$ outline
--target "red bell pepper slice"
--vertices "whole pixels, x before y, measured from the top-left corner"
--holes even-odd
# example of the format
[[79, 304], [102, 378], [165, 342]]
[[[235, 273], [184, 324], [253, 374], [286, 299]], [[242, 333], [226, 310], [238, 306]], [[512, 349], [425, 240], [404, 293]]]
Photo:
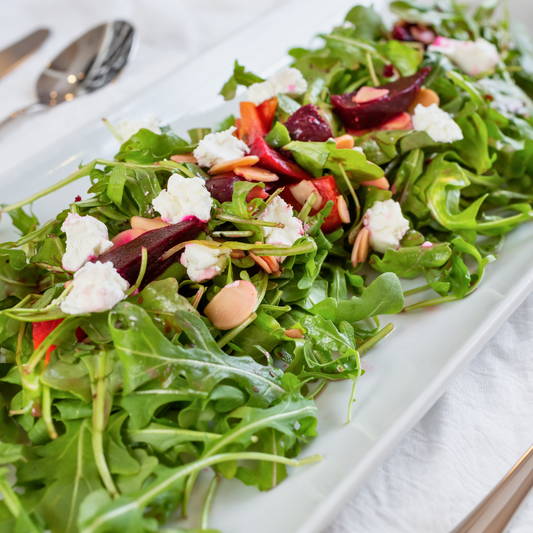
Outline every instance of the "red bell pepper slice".
[[[35, 351], [42, 344], [52, 331], [56, 329], [63, 321], [65, 319], [59, 319], [55, 320], [38, 322], [33, 322], [33, 327], [32, 336]], [[48, 349], [45, 358], [44, 367], [45, 369], [49, 362], [51, 354], [57, 346], [52, 344]], [[75, 333], [78, 342], [81, 342], [86, 336], [85, 332], [78, 326]]]
[[[311, 210], [311, 215], [315, 215], [319, 210], [323, 208], [326, 202], [330, 200], [334, 202], [331, 212], [325, 219], [321, 227], [323, 233], [330, 233], [336, 230], [343, 224], [339, 214], [337, 203], [337, 197], [341, 194], [333, 176], [329, 175], [321, 178], [311, 179], [312, 183], [315, 187], [323, 200], [321, 207], [317, 210]], [[297, 184], [286, 186], [281, 195], [284, 200], [291, 205], [298, 211], [303, 207], [294, 197], [291, 192], [291, 188], [296, 186]]]
[[271, 130], [278, 104], [277, 97], [273, 97], [257, 106], [257, 110], [264, 127], [267, 133]]
[[264, 137], [267, 133], [260, 116], [258, 110], [254, 104], [250, 102], [240, 102], [241, 122], [241, 126], [243, 133], [243, 140], [250, 146], [256, 139]]

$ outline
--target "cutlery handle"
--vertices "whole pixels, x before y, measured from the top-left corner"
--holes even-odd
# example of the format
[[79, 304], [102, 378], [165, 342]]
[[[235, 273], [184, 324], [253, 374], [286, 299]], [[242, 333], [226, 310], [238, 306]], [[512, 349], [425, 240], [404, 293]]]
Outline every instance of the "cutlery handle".
[[27, 107], [22, 108], [12, 113], [2, 121], [0, 123], [0, 128], [1, 128], [10, 123], [17, 118], [24, 115], [28, 115], [45, 109], [49, 107], [48, 105], [40, 103], [35, 103]]
[[502, 533], [513, 515], [527, 494], [533, 486], [533, 445], [492, 491], [474, 510], [466, 519], [454, 529], [452, 533]]

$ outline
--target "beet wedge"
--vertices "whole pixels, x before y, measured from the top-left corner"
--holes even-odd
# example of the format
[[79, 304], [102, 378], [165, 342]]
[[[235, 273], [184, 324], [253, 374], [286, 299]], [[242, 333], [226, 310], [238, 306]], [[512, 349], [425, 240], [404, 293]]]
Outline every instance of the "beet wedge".
[[362, 130], [375, 128], [387, 122], [396, 116], [406, 111], [414, 100], [431, 69], [430, 67], [425, 67], [413, 75], [378, 87], [375, 89], [388, 89], [388, 93], [382, 97], [362, 103], [356, 103], [354, 99], [358, 91], [341, 95], [332, 95], [331, 100], [333, 111], [340, 119], [346, 129], [353, 130]]
[[132, 285], [137, 281], [142, 259], [142, 247], [146, 248], [148, 256], [147, 268], [140, 289], [161, 275], [181, 254], [181, 250], [164, 261], [160, 260], [161, 256], [169, 249], [183, 242], [195, 239], [204, 228], [204, 223], [195, 217], [166, 227], [149, 231], [121, 246], [114, 248], [91, 261], [94, 262], [111, 262], [117, 270], [120, 275]]
[[308, 104], [299, 108], [296, 112], [291, 115], [285, 123], [285, 125], [292, 139], [297, 141], [310, 142], [324, 142], [333, 137], [331, 128], [320, 114], [317, 107], [312, 104]]
[[257, 167], [270, 171], [278, 175], [297, 180], [312, 179], [312, 176], [307, 173], [296, 164], [281, 155], [267, 144], [263, 138], [257, 138], [251, 146], [249, 155], [255, 155], [260, 158]]
[[[205, 182], [206, 188], [212, 197], [220, 203], [228, 202], [232, 201], [234, 185], [236, 182], [245, 181], [245, 179], [231, 172], [214, 176]], [[262, 198], [264, 199], [268, 197], [268, 192], [274, 187], [270, 184], [266, 184], [264, 189], [259, 186], [254, 187], [248, 194], [246, 199], [248, 202], [255, 198]]]

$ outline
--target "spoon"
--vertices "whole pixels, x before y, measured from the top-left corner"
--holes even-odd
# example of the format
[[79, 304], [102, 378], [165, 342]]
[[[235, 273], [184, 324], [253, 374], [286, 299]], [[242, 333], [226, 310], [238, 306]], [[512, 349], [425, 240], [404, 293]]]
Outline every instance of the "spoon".
[[36, 87], [38, 102], [14, 112], [0, 123], [0, 128], [20, 116], [26, 115], [52, 107], [65, 101], [71, 101], [76, 97], [96, 91], [114, 80], [126, 64], [134, 43], [134, 27], [126, 21], [113, 21], [93, 28], [64, 49], [47, 67], [38, 79]]

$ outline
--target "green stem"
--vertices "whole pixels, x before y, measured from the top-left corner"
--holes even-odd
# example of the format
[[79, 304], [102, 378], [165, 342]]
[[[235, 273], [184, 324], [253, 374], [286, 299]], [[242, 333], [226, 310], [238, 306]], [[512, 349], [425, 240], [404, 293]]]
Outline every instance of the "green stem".
[[377, 77], [373, 64], [372, 59], [370, 52], [367, 51], [366, 53], [367, 67], [374, 87], [376, 87], [380, 85], [379, 80]]
[[401, 311], [407, 312], [419, 309], [436, 305], [443, 303], [454, 301], [459, 299], [453, 295], [431, 299], [426, 300], [406, 307]]
[[254, 312], [256, 311], [263, 300], [265, 296], [268, 286], [269, 278], [268, 273], [264, 272], [263, 271], [260, 289], [258, 292], [258, 297], [256, 305], [254, 308]]
[[346, 173], [342, 163], [338, 163], [341, 173], [347, 185], [354, 200], [356, 207], [356, 211], [355, 224], [359, 219], [361, 210], [359, 201], [356, 193], [351, 182]]
[[223, 347], [248, 326], [251, 323], [258, 317], [255, 313], [252, 313], [242, 324], [235, 328], [229, 331], [216, 343], [221, 348]]
[[245, 230], [241, 231], [216, 231], [211, 234], [215, 237], [224, 237], [228, 238], [235, 237], [249, 237], [255, 234], [254, 233], [254, 232], [250, 230]]
[[217, 488], [220, 481], [220, 474], [216, 473], [209, 485], [202, 510], [201, 516], [200, 527], [201, 530], [208, 530], [208, 520], [211, 507], [214, 497]]
[[265, 227], [271, 227], [284, 228], [285, 226], [281, 223], [264, 221], [253, 219], [248, 219], [226, 214], [220, 213], [215, 216], [216, 220], [217, 219], [236, 223], [249, 225], [253, 225]]
[[110, 473], [106, 460], [103, 448], [103, 435], [107, 421], [107, 417], [105, 412], [106, 404], [106, 370], [107, 354], [105, 350], [101, 350], [99, 357], [99, 364], [96, 377], [97, 382], [95, 396], [93, 402], [93, 424], [92, 443], [95, 462], [99, 473], [104, 485], [113, 498], [117, 498], [119, 493]]
[[358, 347], [357, 351], [358, 351], [361, 357], [363, 355], [392, 332], [394, 328], [394, 324], [390, 323], [382, 328], [377, 334], [372, 337], [367, 341]]
[[421, 292], [423, 292], [431, 288], [432, 287], [428, 284], [422, 286], [403, 292], [404, 298]]
[[97, 163], [97, 159], [82, 167], [77, 171], [71, 174], [71, 175], [49, 187], [42, 190], [23, 200], [0, 209], [0, 213], [7, 212], [17, 209], [53, 192], [89, 174], [95, 167]]
[[306, 396], [306, 399], [313, 399], [315, 398], [324, 390], [328, 383], [326, 379], [325, 379], [321, 381], [321, 382], [315, 389]]
[[50, 437], [52, 440], [57, 439], [58, 435], [53, 422], [51, 411], [52, 404], [50, 390], [49, 386], [43, 385], [42, 400], [42, 416]]
[[306, 200], [301, 210], [298, 215], [298, 219], [300, 219], [304, 224], [315, 202], [318, 197], [317, 191], [315, 189]]
[[124, 139], [122, 139], [113, 126], [106, 118], [101, 119], [112, 135], [118, 140], [121, 145], [124, 143]]
[[146, 272], [148, 255], [147, 257], [147, 249], [143, 246], [141, 249], [142, 258], [141, 259], [141, 264], [138, 276], [136, 281], [134, 285], [125, 293], [126, 297], [127, 297], [134, 293], [138, 289], [141, 284], [143, 279]]

